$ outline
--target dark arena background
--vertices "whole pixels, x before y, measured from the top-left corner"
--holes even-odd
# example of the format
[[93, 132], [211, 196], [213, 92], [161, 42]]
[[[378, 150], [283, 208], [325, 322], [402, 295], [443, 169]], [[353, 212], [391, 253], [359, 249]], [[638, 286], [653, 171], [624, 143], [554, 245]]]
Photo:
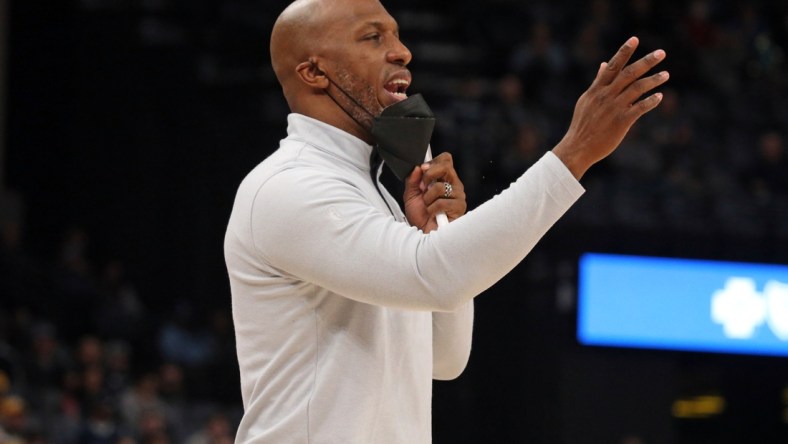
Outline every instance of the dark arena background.
[[[599, 65], [631, 34], [641, 38], [638, 54], [664, 47], [671, 76], [662, 106], [641, 120], [613, 156], [594, 167], [581, 181], [588, 192], [514, 271], [478, 299], [473, 351], [468, 369], [458, 380], [434, 384], [434, 443], [635, 444], [788, 443], [788, 357], [583, 346], [576, 339], [578, 257], [587, 251], [782, 264], [788, 259], [788, 2], [715, 0], [477, 1], [384, 1], [401, 26], [402, 39], [414, 53], [412, 92], [423, 92], [439, 118], [433, 148], [453, 152], [472, 207], [493, 196], [559, 140], [568, 125], [576, 99], [589, 84]], [[222, 242], [236, 187], [247, 172], [274, 150], [285, 133], [286, 106], [268, 60], [268, 35], [285, 0], [0, 0], [0, 443], [230, 443], [242, 409]]]

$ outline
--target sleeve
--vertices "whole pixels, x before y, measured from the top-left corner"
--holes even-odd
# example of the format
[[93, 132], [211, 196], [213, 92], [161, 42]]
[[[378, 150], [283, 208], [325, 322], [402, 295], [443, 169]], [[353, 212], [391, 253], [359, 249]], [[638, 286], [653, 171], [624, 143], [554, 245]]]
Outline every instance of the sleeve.
[[457, 378], [464, 370], [469, 360], [471, 349], [474, 314], [474, 303], [471, 299], [456, 311], [448, 313], [438, 312], [433, 313], [433, 378], [440, 380], [449, 380]]
[[559, 159], [549, 152], [504, 192], [443, 228], [426, 234], [381, 212], [367, 201], [362, 191], [349, 180], [317, 170], [305, 174], [304, 169], [280, 171], [261, 186], [254, 200], [251, 217], [255, 250], [265, 262], [282, 272], [360, 302], [401, 309], [450, 312], [458, 310], [473, 298], [496, 282], [522, 260], [544, 234], [582, 194], [583, 189]]

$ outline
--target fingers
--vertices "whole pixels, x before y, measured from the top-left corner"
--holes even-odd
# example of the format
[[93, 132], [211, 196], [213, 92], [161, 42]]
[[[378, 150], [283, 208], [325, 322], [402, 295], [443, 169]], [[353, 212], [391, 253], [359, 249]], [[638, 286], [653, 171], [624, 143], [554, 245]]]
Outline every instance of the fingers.
[[450, 221], [458, 218], [464, 215], [467, 209], [467, 204], [463, 194], [462, 198], [455, 197], [448, 199], [438, 199], [428, 205], [427, 209], [430, 216], [432, 219], [436, 215], [441, 212], [445, 213]]
[[606, 63], [601, 66], [596, 79], [595, 80], [592, 85], [593, 86], [602, 85], [600, 86], [608, 85], [612, 83], [629, 60], [640, 42], [636, 37], [631, 37], [621, 47], [613, 57]]
[[664, 94], [660, 93], [655, 93], [644, 99], [632, 105], [629, 110], [628, 113], [633, 122], [639, 118], [643, 115], [657, 107], [662, 100]]
[[423, 170], [417, 166], [406, 179], [405, 183], [406, 187], [413, 188], [418, 188], [423, 175]]
[[666, 54], [664, 50], [659, 49], [648, 54], [637, 61], [622, 69], [618, 75], [614, 80], [612, 84], [615, 89], [621, 91], [626, 89], [663, 60], [665, 59]]
[[635, 51], [639, 43], [638, 37], [631, 37], [608, 62], [602, 63], [594, 81], [591, 87], [597, 87], [611, 85], [615, 91], [622, 91], [626, 89], [633, 83], [655, 66], [665, 59], [666, 55], [664, 50], [659, 49], [648, 54], [630, 65], [626, 65]]
[[628, 66], [626, 65], [640, 42], [634, 37], [629, 39], [609, 62], [601, 64], [591, 87], [581, 95], [576, 104], [569, 130], [553, 151], [567, 166], [576, 178], [580, 178], [592, 165], [608, 156], [617, 148], [633, 124], [643, 115], [655, 108], [662, 100], [662, 93], [656, 93], [637, 101], [640, 97], [667, 81], [669, 77], [668, 72], [661, 72], [641, 79], [649, 70], [665, 59], [666, 55], [664, 50], [656, 50]]
[[465, 200], [466, 196], [464, 190], [463, 184], [459, 181], [452, 184], [450, 196], [446, 197], [446, 188], [444, 184], [450, 182], [436, 182], [432, 184], [423, 196], [425, 202], [428, 206], [439, 200]]
[[450, 183], [452, 189], [451, 198], [465, 197], [463, 184], [460, 180], [453, 165], [453, 159], [450, 153], [443, 152], [428, 163], [422, 166], [423, 171], [422, 182], [427, 188], [424, 194], [425, 203], [429, 204], [440, 198], [445, 198], [445, 188], [444, 183]]
[[632, 103], [649, 91], [666, 82], [670, 77], [668, 71], [664, 71], [642, 79], [640, 79], [628, 86], [621, 94], [626, 103]]
[[[442, 153], [424, 166], [424, 172], [422, 178], [422, 184], [427, 184], [427, 190], [423, 193], [423, 198], [431, 218], [440, 212], [445, 212], [450, 220], [456, 219], [464, 214], [467, 208], [464, 186], [457, 174], [453, 164], [451, 153]], [[450, 183], [450, 187], [445, 186]]]
[[403, 198], [406, 202], [414, 198], [419, 196], [423, 193], [423, 189], [421, 187], [422, 183], [423, 171], [420, 167], [415, 167], [411, 174], [406, 178], [405, 182], [405, 186]]
[[617, 97], [616, 101], [628, 106], [626, 114], [635, 120], [661, 103], [662, 94], [654, 94], [636, 103], [633, 103], [646, 93], [663, 84], [670, 78], [669, 73], [665, 71], [644, 78], [640, 78], [665, 59], [666, 55], [665, 51], [660, 49], [653, 51], [630, 65], [626, 65], [639, 44], [637, 37], [631, 37], [607, 63], [602, 63], [592, 86], [597, 88], [608, 87], [608, 97]]
[[453, 165], [453, 159], [450, 153], [444, 152], [435, 157], [434, 159], [421, 168], [424, 170], [422, 182], [428, 185], [433, 182], [438, 181], [446, 181], [453, 184], [459, 180]]

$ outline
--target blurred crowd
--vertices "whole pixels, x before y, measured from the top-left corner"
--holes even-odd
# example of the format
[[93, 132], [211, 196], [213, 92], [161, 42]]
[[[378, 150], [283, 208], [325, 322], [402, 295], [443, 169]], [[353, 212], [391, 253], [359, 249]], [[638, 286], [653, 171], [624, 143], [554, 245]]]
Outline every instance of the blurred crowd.
[[[645, 49], [665, 48], [669, 55], [664, 67], [672, 73], [661, 106], [638, 124], [611, 158], [591, 170], [583, 180], [588, 192], [567, 217], [578, 226], [610, 226], [654, 232], [704, 233], [785, 240], [788, 236], [788, 65], [787, 61], [788, 9], [785, 2], [598, 0], [560, 6], [552, 2], [458, 2], [453, 11], [435, 11], [435, 15], [465, 14], [476, 19], [453, 21], [470, 48], [477, 48], [475, 68], [447, 83], [423, 84], [439, 119], [436, 142], [454, 154], [473, 207], [502, 189], [558, 141], [567, 128], [575, 100], [590, 83], [599, 65], [630, 35], [638, 35]], [[240, 407], [238, 379], [228, 296], [226, 309], [199, 309], [188, 298], [169, 302], [164, 313], [149, 308], [122, 260], [94, 261], [90, 254], [91, 234], [82, 228], [61, 227], [63, 240], [45, 257], [36, 257], [27, 246], [23, 213], [14, 199], [4, 199], [0, 213], [0, 433], [1, 443], [231, 443]]]
[[55, 261], [50, 263], [31, 257], [22, 246], [20, 225], [6, 217], [4, 221], [0, 247], [0, 291], [3, 296], [0, 305], [0, 442], [5, 443], [231, 443], [240, 408], [237, 398], [237, 378], [230, 318], [222, 310], [198, 315], [187, 301], [176, 302], [171, 313], [157, 315], [147, 309], [119, 260], [108, 261], [99, 268], [88, 256], [90, 236], [78, 227], [66, 232]]
[[[467, 76], [446, 97], [438, 110], [441, 145], [457, 154], [463, 167], [461, 174], [471, 197], [483, 201], [506, 186], [561, 138], [568, 126], [575, 101], [591, 81], [598, 68], [629, 35], [638, 35], [642, 44], [636, 58], [656, 48], [665, 48], [669, 58], [657, 68], [671, 71], [671, 80], [661, 89], [665, 97], [659, 108], [642, 119], [610, 158], [593, 169], [583, 181], [589, 191], [568, 216], [577, 224], [749, 237], [788, 237], [788, 146], [788, 64], [786, 58], [788, 27], [788, 6], [783, 2], [753, 2], [694, 0], [689, 2], [623, 1], [595, 0], [564, 8], [537, 2], [525, 9], [511, 3], [494, 21], [469, 21], [475, 35], [483, 35], [483, 47], [497, 59], [483, 58], [484, 65], [505, 68]], [[508, 48], [503, 55], [492, 48]]]

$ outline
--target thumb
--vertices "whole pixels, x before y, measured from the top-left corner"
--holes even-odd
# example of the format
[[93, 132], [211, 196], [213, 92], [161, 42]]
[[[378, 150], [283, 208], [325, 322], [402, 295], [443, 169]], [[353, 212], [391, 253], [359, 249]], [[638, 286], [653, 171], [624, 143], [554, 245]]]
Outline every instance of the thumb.
[[423, 170], [417, 166], [407, 178], [405, 182], [405, 189], [404, 193], [406, 197], [408, 196], [421, 194], [420, 186], [423, 175]]
[[406, 180], [406, 188], [418, 188], [422, 178], [423, 174], [423, 170], [417, 166], [413, 170]]

